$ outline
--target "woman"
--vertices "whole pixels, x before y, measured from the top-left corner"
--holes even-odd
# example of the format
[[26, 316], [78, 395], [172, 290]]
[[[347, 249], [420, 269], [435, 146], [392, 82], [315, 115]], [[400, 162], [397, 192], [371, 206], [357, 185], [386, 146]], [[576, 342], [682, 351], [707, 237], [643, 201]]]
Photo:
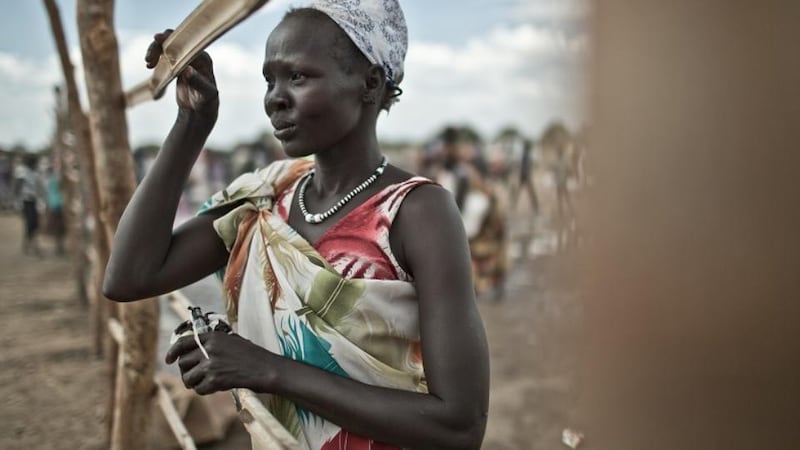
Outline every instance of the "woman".
[[[105, 279], [105, 295], [119, 301], [131, 301], [172, 291], [224, 268], [225, 303], [237, 334], [206, 333], [201, 340], [210, 358], [206, 359], [192, 338], [182, 338], [167, 352], [167, 362], [178, 361], [185, 385], [201, 395], [239, 387], [270, 395], [265, 404], [305, 448], [480, 448], [488, 406], [488, 358], [485, 337], [472, 292], [467, 242], [453, 197], [441, 187], [386, 163], [378, 147], [375, 126], [380, 111], [389, 107], [399, 91], [407, 40], [404, 18], [396, 0], [352, 2], [316, 1], [311, 7], [290, 11], [267, 39], [263, 72], [267, 86], [264, 107], [289, 158], [315, 156], [315, 164], [300, 159], [274, 163], [265, 169], [241, 177], [205, 204], [202, 213], [175, 230], [171, 229], [182, 186], [216, 119], [219, 102], [210, 58], [204, 53], [179, 76], [177, 85], [178, 117], [154, 164], [129, 203], [119, 225]], [[154, 68], [168, 33], [157, 34], [145, 60]]]

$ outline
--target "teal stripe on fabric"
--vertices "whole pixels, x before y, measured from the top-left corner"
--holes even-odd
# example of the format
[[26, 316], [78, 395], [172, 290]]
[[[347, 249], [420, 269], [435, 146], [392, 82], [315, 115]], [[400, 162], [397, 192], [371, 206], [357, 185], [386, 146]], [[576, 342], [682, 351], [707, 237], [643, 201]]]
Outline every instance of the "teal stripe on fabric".
[[289, 319], [284, 322], [287, 326], [288, 332], [279, 336], [279, 341], [281, 345], [284, 356], [309, 364], [335, 374], [345, 377], [350, 378], [347, 374], [330, 354], [331, 343], [312, 332], [302, 321]]
[[[331, 347], [330, 343], [315, 334], [300, 320], [286, 319], [283, 323], [287, 325], [288, 333], [277, 336], [284, 356], [299, 361], [306, 363], [324, 370], [347, 378], [351, 378], [329, 353]], [[299, 406], [295, 405], [299, 417], [305, 422], [319, 419], [316, 415]]]

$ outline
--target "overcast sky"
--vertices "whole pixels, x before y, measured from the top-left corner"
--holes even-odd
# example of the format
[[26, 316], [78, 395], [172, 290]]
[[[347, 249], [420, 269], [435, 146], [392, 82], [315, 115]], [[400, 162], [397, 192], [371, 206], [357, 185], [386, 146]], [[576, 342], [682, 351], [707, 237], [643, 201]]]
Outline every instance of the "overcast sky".
[[[401, 0], [409, 27], [409, 47], [400, 102], [379, 121], [379, 137], [392, 140], [415, 140], [427, 138], [445, 124], [470, 124], [490, 139], [502, 126], [513, 125], [534, 138], [550, 120], [562, 120], [570, 126], [581, 125], [582, 58], [586, 53], [587, 43], [585, 26], [586, 0]], [[17, 144], [38, 148], [47, 144], [53, 131], [53, 85], [63, 80], [42, 1], [36, 0], [0, 0], [3, 13], [0, 17], [0, 146], [7, 147]], [[302, 6], [306, 1], [272, 0], [267, 6], [214, 43], [208, 50], [214, 60], [221, 101], [219, 120], [208, 144], [224, 148], [243, 140], [250, 140], [265, 130], [271, 130], [261, 105], [266, 86], [260, 73], [265, 39], [290, 5]], [[142, 58], [154, 32], [177, 25], [200, 0], [116, 0], [116, 19], [123, 85], [129, 88], [149, 76]], [[170, 90], [160, 101], [139, 105], [127, 112], [132, 146], [161, 142], [175, 118], [174, 91]], [[81, 89], [83, 82], [75, 21], [75, 0], [59, 0], [59, 4]]]

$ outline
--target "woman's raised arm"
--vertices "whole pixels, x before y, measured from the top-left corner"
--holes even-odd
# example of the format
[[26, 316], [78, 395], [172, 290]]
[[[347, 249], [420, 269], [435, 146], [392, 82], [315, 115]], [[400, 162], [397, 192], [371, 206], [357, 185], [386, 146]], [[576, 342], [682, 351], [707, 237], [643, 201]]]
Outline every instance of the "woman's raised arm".
[[[112, 300], [130, 301], [165, 293], [195, 281], [215, 271], [225, 264], [227, 251], [212, 229], [212, 221], [225, 211], [195, 217], [173, 232], [173, 225], [180, 196], [191, 169], [216, 121], [219, 103], [211, 59], [204, 51], [177, 78], [177, 90], [178, 116], [153, 165], [136, 191], [120, 219], [106, 271], [103, 288], [104, 295]], [[148, 67], [154, 67], [162, 53], [161, 45], [171, 31], [156, 34], [145, 58]]]

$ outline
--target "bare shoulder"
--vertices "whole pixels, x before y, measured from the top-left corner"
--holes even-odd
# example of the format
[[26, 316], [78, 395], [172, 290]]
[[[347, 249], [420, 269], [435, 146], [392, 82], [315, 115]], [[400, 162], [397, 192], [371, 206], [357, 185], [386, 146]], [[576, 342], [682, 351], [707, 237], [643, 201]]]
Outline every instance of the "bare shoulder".
[[[411, 217], [420, 217], [416, 214], [425, 214], [427, 208], [435, 207], [444, 208], [454, 207], [457, 213], [457, 208], [452, 200], [452, 194], [439, 185], [431, 181], [430, 183], [420, 183], [411, 190], [404, 198], [395, 220]], [[420, 179], [426, 179], [414, 173], [405, 170], [395, 166], [390, 165], [384, 174], [381, 187], [396, 185], [407, 182], [415, 178]]]
[[458, 210], [451, 193], [438, 184], [432, 183], [425, 183], [416, 187], [407, 194], [398, 213], [398, 219], [432, 219], [459, 218]]
[[420, 263], [422, 259], [432, 261], [431, 254], [448, 255], [460, 254], [466, 252], [467, 242], [460, 214], [451, 193], [439, 185], [427, 182], [416, 187], [408, 193], [401, 205], [394, 222], [393, 229], [400, 241], [404, 260], [410, 267]]

